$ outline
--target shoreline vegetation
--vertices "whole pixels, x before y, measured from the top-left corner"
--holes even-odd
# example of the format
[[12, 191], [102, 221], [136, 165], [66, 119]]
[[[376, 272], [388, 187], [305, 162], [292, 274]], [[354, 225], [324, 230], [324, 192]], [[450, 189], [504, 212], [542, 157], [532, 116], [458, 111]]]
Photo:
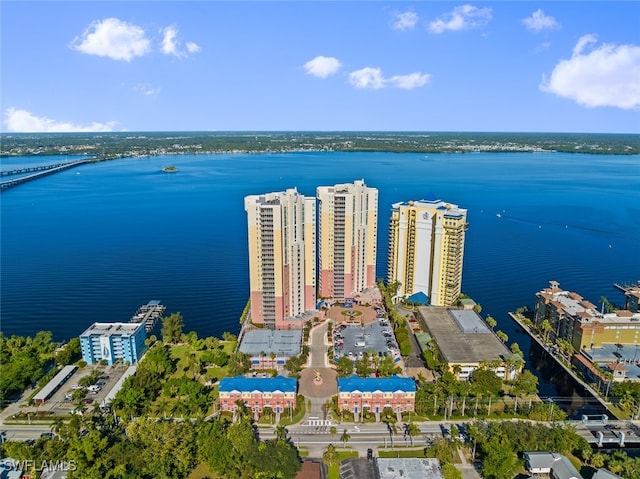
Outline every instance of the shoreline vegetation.
[[629, 134], [527, 133], [383, 132], [143, 132], [134, 134], [130, 132], [104, 133], [0, 133], [0, 157], [83, 154], [112, 159], [126, 157], [156, 156], [170, 154], [230, 154], [308, 152], [372, 152], [425, 153], [425, 161], [429, 161], [428, 153], [527, 152], [551, 152], [628, 155], [640, 154], [640, 135]]

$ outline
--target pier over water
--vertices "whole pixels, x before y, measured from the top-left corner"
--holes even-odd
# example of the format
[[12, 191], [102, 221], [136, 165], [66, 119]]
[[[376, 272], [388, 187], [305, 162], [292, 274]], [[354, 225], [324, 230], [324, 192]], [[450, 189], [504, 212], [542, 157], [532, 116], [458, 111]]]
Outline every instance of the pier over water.
[[0, 191], [3, 191], [7, 189], [33, 180], [78, 166], [84, 164], [99, 161], [97, 158], [85, 158], [85, 159], [69, 162], [50, 165], [45, 165], [23, 168], [0, 172], [0, 176], [11, 176], [26, 173], [32, 173], [27, 175], [3, 181], [0, 182]]

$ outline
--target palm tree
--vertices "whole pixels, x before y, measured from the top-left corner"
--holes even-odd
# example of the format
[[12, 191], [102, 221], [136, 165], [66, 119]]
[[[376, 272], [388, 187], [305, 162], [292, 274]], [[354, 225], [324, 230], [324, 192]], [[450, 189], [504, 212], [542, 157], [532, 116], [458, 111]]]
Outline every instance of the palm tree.
[[335, 426], [331, 426], [329, 430], [329, 431], [331, 435], [333, 439], [337, 433], [337, 428]]
[[323, 455], [323, 459], [328, 465], [332, 465], [338, 460], [339, 456], [334, 445], [333, 444], [329, 444], [326, 450]]
[[340, 440], [343, 444], [343, 447], [346, 447], [346, 443], [351, 439], [351, 437], [348, 432], [345, 428], [341, 436]]
[[285, 427], [279, 424], [276, 428], [276, 439], [279, 441], [286, 441], [287, 437], [287, 431]]
[[413, 445], [413, 437], [418, 436], [421, 432], [419, 428], [415, 423], [411, 422], [410, 422], [407, 427], [406, 431], [408, 436], [409, 436], [411, 444], [412, 447]]

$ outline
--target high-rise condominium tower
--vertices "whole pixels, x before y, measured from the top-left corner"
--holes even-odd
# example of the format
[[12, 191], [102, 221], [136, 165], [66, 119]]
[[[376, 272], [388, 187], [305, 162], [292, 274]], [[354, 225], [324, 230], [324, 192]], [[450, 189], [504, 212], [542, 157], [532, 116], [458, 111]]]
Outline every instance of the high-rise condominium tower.
[[296, 321], [295, 317], [306, 311], [315, 309], [316, 293], [316, 202], [315, 198], [306, 198], [294, 188], [285, 191], [245, 197], [245, 209], [247, 213], [248, 231], [251, 316], [252, 323], [261, 324], [270, 329], [283, 329], [301, 327], [301, 321]]
[[467, 210], [440, 200], [422, 200], [392, 204], [389, 234], [388, 283], [399, 282], [397, 296], [410, 296], [420, 291], [429, 297], [430, 304], [440, 306], [450, 306], [456, 302], [461, 291], [462, 272], [465, 234], [468, 225], [466, 221]]
[[319, 187], [317, 189], [317, 197], [319, 201], [319, 293], [321, 297], [342, 300], [353, 296], [367, 288], [375, 285], [377, 229], [378, 190], [366, 186], [363, 180], [358, 180], [353, 183]]

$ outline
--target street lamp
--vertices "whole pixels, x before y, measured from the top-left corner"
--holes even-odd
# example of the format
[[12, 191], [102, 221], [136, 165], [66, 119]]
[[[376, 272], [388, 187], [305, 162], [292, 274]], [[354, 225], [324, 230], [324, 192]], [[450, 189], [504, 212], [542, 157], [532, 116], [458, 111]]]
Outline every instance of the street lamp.
[[552, 398], [548, 398], [547, 400], [549, 403], [549, 422], [552, 422], [553, 412], [553, 406], [554, 402]]

